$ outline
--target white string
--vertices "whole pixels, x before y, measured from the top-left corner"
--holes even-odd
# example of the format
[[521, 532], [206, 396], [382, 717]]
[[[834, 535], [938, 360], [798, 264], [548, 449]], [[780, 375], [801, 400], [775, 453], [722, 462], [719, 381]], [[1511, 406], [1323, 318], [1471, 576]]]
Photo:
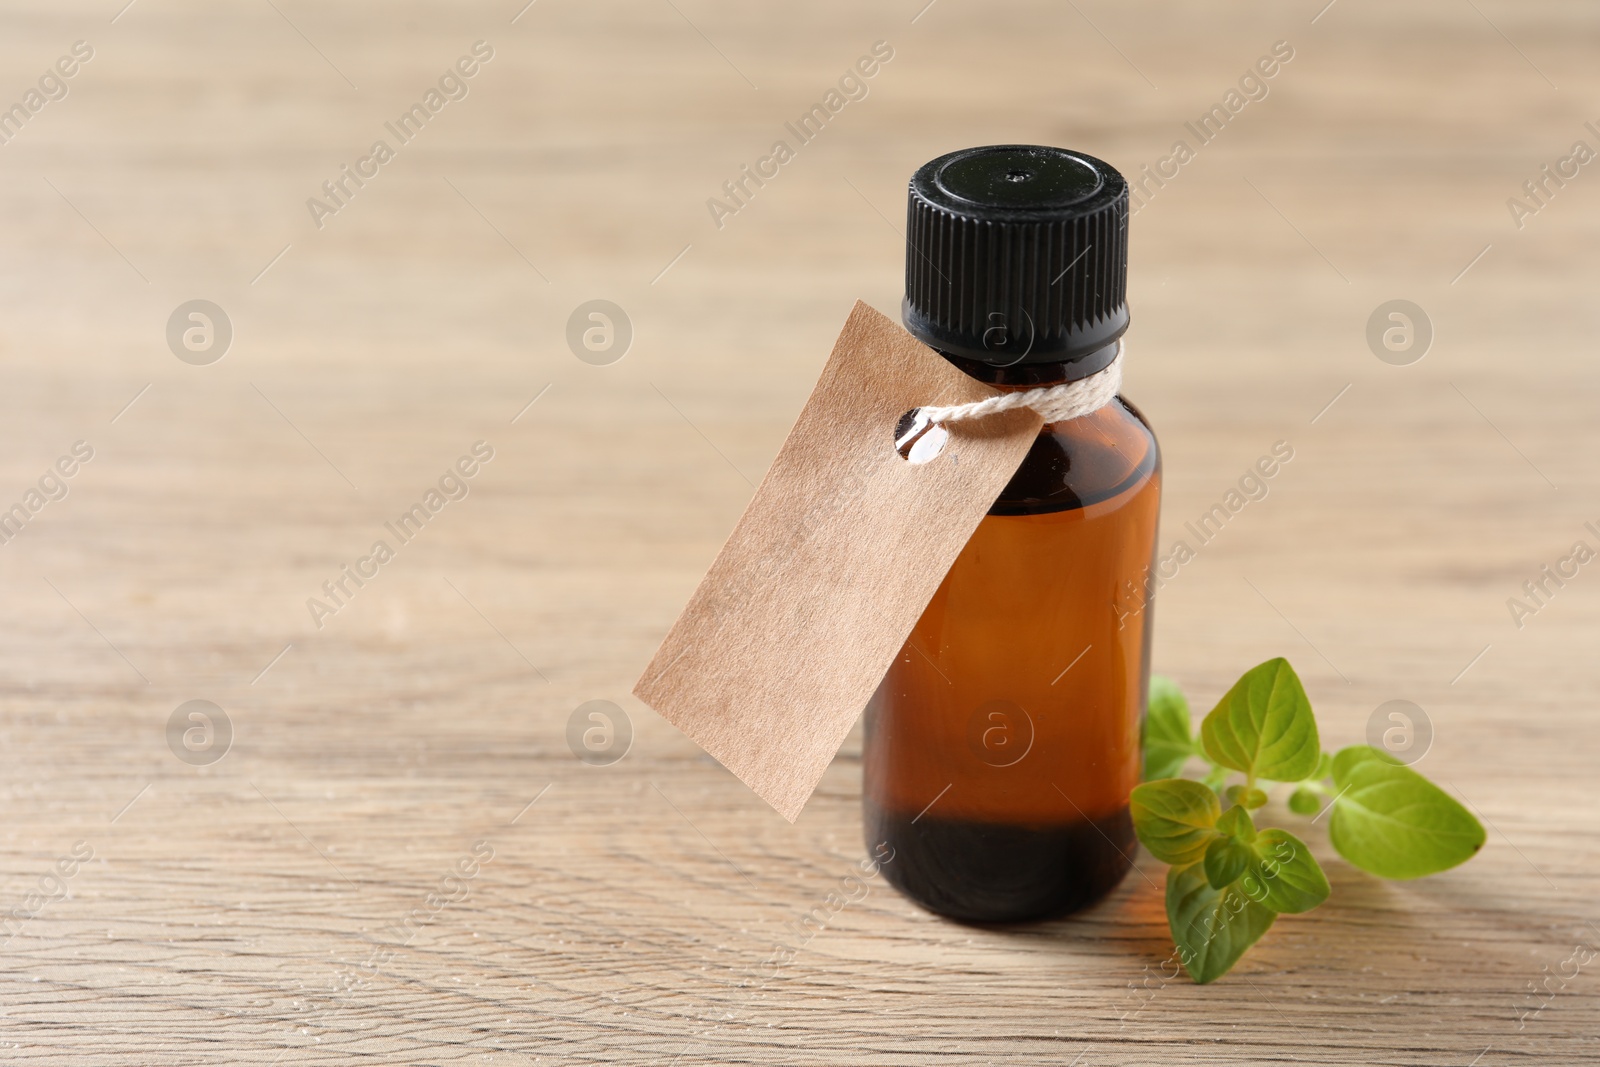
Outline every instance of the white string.
[[1065, 421], [1091, 414], [1108, 404], [1119, 392], [1122, 378], [1122, 359], [1125, 343], [1119, 341], [1117, 353], [1106, 367], [1090, 376], [1061, 385], [1003, 393], [977, 402], [941, 407], [923, 407], [917, 414], [929, 424], [942, 424], [979, 418], [1006, 411], [1028, 407], [1040, 414], [1047, 423]]

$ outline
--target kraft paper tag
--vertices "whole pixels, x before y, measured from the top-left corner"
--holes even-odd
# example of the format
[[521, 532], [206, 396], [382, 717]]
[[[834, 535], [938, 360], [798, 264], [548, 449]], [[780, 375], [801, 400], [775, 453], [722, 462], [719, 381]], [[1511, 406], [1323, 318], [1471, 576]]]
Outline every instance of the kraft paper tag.
[[983, 400], [996, 392], [964, 374], [882, 314], [858, 300], [806, 405], [742, 517], [633, 690], [637, 696], [688, 735], [790, 821], [794, 821], [958, 554], [1025, 456], [1043, 423], [1038, 413], [1024, 409], [952, 424], [943, 451], [927, 463], [909, 463], [895, 449], [896, 424], [912, 408]]

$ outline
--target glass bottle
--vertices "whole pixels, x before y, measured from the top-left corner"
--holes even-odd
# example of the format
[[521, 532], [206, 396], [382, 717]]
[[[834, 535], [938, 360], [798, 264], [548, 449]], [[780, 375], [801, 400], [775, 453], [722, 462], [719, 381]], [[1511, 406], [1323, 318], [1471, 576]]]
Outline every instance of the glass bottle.
[[[1088, 417], [1044, 425], [1023, 462], [955, 562], [884, 677], [866, 712], [863, 797], [867, 847], [893, 849], [881, 870], [906, 895], [932, 911], [969, 922], [1023, 921], [1063, 914], [1098, 900], [1126, 875], [1136, 846], [1127, 802], [1140, 774], [1140, 727], [1146, 699], [1152, 614], [1146, 584], [1156, 545], [1161, 469], [1156, 439], [1138, 410], [1120, 397]], [[1095, 374], [1117, 357], [1126, 323], [1127, 184], [1111, 166], [1081, 153], [1034, 146], [997, 146], [950, 153], [920, 168], [911, 184], [905, 317], [909, 329], [967, 373], [1004, 390], [1057, 384]]]

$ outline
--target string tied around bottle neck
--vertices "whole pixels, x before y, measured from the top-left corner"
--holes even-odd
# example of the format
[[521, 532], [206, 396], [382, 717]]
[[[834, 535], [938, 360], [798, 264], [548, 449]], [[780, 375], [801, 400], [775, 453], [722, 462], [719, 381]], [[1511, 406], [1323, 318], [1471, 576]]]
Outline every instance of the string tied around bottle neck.
[[1059, 385], [1001, 393], [980, 401], [940, 407], [924, 407], [918, 410], [918, 422], [926, 426], [940, 425], [980, 418], [1003, 412], [1026, 408], [1034, 410], [1048, 423], [1065, 421], [1089, 415], [1101, 409], [1117, 396], [1122, 383], [1122, 362], [1126, 342], [1119, 340], [1116, 354], [1106, 367], [1086, 377]]

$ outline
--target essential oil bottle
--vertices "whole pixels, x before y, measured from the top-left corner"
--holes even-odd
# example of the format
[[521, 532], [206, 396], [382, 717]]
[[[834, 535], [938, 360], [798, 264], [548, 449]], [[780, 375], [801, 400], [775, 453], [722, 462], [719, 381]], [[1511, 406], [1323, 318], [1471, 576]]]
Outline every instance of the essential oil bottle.
[[[1156, 545], [1160, 484], [1158, 444], [1140, 412], [1120, 397], [1090, 416], [1044, 425], [1026, 457], [951, 568], [866, 708], [863, 793], [867, 847], [894, 849], [882, 871], [902, 892], [931, 911], [969, 922], [1010, 922], [1055, 917], [1097, 901], [1125, 876], [1136, 848], [1128, 804], [1141, 767], [1140, 734], [1147, 692], [1152, 607], [1144, 592]], [[904, 321], [910, 331], [966, 373], [999, 389], [1025, 389], [1070, 382], [1103, 370], [1117, 357], [1129, 319], [1126, 301], [1129, 185], [1112, 166], [1082, 153], [1040, 146], [991, 146], [952, 152], [922, 166], [910, 180]]]

